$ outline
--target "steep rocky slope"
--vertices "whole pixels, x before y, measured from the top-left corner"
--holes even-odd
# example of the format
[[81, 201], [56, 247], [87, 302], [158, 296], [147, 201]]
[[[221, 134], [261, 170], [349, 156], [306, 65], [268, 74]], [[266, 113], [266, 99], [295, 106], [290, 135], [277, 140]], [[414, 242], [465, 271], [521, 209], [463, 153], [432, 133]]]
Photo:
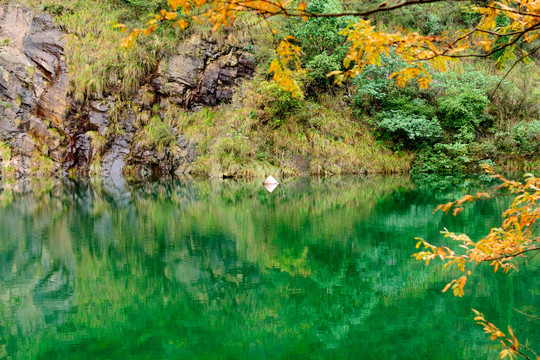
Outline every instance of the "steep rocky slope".
[[128, 98], [111, 93], [99, 99], [88, 99], [80, 103], [70, 97], [70, 67], [65, 55], [67, 36], [54, 25], [54, 19], [48, 14], [35, 12], [17, 5], [7, 3], [0, 5], [0, 154], [3, 176], [18, 177], [52, 175], [63, 176], [69, 173], [83, 176], [88, 174], [92, 165], [95, 172], [105, 176], [121, 176], [127, 164], [132, 175], [140, 176], [189, 173], [196, 154], [196, 145], [173, 127], [159, 121], [160, 126], [165, 126], [168, 139], [166, 143], [144, 141], [144, 132], [150, 132], [154, 126], [150, 118], [164, 118], [171, 104], [188, 109], [230, 101], [238, 79], [252, 76], [256, 65], [251, 55], [233, 46], [222, 46], [194, 37], [178, 46], [177, 54], [157, 66], [152, 76], [141, 83], [139, 91]]

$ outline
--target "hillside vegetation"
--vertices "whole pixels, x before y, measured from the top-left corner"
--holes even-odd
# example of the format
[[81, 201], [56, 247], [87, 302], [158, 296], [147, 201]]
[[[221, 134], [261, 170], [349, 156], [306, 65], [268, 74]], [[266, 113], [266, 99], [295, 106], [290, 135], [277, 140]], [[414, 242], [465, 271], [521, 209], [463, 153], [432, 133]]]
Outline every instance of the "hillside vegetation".
[[[420, 89], [414, 81], [401, 88], [389, 77], [400, 62], [392, 57], [385, 58], [380, 67], [370, 66], [359, 76], [338, 87], [325, 74], [343, 69], [342, 60], [347, 48], [346, 40], [340, 33], [354, 18], [273, 19], [270, 25], [280, 31], [273, 37], [267, 26], [246, 14], [231, 28], [220, 29], [215, 34], [206, 26], [195, 26], [184, 31], [170, 26], [162, 26], [151, 36], [144, 37], [133, 48], [126, 50], [119, 45], [124, 33], [113, 28], [114, 23], [123, 23], [130, 27], [140, 26], [164, 5], [165, 1], [119, 0], [13, 0], [25, 6], [50, 13], [59, 27], [68, 33], [67, 61], [70, 69], [70, 94], [77, 103], [114, 96], [122, 106], [132, 106], [129, 101], [156, 69], [159, 63], [174, 54], [177, 45], [190, 36], [195, 35], [220, 43], [230, 43], [252, 53], [257, 61], [257, 76], [241, 85], [232, 103], [190, 112], [170, 103], [166, 112], [149, 112], [147, 121], [140, 124], [137, 140], [164, 148], [174, 143], [167, 130], [176, 129], [197, 142], [198, 157], [193, 164], [193, 174], [217, 176], [261, 176], [270, 172], [283, 175], [405, 172], [411, 169], [416, 172], [460, 172], [477, 170], [479, 163], [495, 164], [505, 170], [531, 170], [540, 168], [540, 73], [535, 60], [528, 64], [519, 64], [505, 77], [507, 69], [495, 70], [497, 55], [478, 61], [465, 60], [455, 64], [445, 73], [433, 73], [434, 80], [428, 89]], [[479, 18], [463, 1], [450, 6], [444, 4], [418, 5], [372, 16], [372, 20], [384, 29], [400, 28], [417, 31], [423, 34], [436, 34], [465, 27], [474, 27]], [[303, 91], [303, 97], [294, 98], [271, 82], [267, 72], [280, 34], [292, 34], [302, 49], [302, 69], [295, 71], [295, 76]], [[332, 0], [315, 0], [308, 3], [308, 10], [314, 12], [338, 12], [377, 4]], [[100, 143], [106, 143], [108, 138], [94, 135], [98, 163]], [[124, 174], [135, 175], [129, 165]]]

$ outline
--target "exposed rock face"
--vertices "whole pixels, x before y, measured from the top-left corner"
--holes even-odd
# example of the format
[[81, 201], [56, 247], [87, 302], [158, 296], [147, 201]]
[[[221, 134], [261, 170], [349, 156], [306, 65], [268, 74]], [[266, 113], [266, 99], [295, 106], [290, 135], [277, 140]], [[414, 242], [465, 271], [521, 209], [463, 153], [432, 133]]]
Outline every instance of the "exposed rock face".
[[169, 62], [159, 67], [157, 75], [154, 80], [154, 85], [159, 94], [169, 97], [170, 101], [186, 107], [193, 107], [199, 105], [208, 105], [212, 106], [224, 101], [231, 101], [236, 79], [251, 76], [255, 69], [255, 61], [251, 55], [231, 46], [224, 46], [220, 48], [217, 44], [201, 40], [195, 37], [178, 47], [178, 55], [171, 58]]
[[191, 165], [196, 157], [196, 143], [190, 141], [183, 135], [178, 135], [176, 143], [167, 148], [160, 150], [137, 143], [133, 147], [128, 159], [128, 161], [133, 167], [134, 175], [138, 178], [144, 178], [153, 175], [174, 175], [178, 176], [189, 175], [192, 169]]
[[89, 99], [83, 104], [75, 103], [68, 94], [69, 78], [64, 52], [66, 41], [64, 34], [54, 26], [53, 19], [49, 14], [40, 14], [16, 5], [0, 4], [0, 41], [0, 150], [3, 142], [10, 148], [10, 154], [0, 151], [0, 170], [10, 168], [18, 178], [30, 175], [64, 175], [68, 172], [83, 176], [88, 174], [92, 164], [97, 162], [103, 177], [121, 177], [127, 164], [137, 178], [153, 175], [187, 175], [196, 156], [196, 145], [173, 128], [169, 128], [174, 140], [163, 147], [139, 142], [141, 130], [146, 124], [138, 120], [137, 110], [155, 116], [155, 106], [159, 105], [159, 113], [163, 115], [171, 103], [190, 109], [232, 100], [236, 79], [251, 76], [256, 68], [252, 56], [232, 46], [222, 46], [195, 38], [179, 46], [178, 54], [160, 65], [148, 84], [143, 84], [138, 94], [127, 100], [139, 107], [119, 110], [115, 103], [116, 98], [111, 95], [103, 99]]
[[[0, 48], [0, 139], [9, 145], [12, 150], [11, 158], [6, 165], [13, 167], [17, 177], [23, 177], [29, 174], [32, 166], [39, 168], [41, 164], [36, 163], [37, 147], [48, 147], [46, 155], [61, 157], [59, 146], [56, 134], [52, 129], [63, 131], [66, 124], [66, 114], [71, 102], [66, 94], [68, 82], [64, 57], [64, 35], [54, 27], [50, 16], [43, 14], [37, 15], [31, 11], [15, 5], [1, 5], [0, 10], [0, 38], [3, 39]], [[60, 164], [54, 164], [58, 170]]]

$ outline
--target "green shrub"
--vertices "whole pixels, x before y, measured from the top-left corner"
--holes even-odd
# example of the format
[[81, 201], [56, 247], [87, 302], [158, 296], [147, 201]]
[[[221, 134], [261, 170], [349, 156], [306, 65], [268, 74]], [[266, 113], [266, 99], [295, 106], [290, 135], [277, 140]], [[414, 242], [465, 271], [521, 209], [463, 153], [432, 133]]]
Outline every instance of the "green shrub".
[[427, 35], [438, 35], [442, 32], [443, 28], [443, 23], [441, 18], [437, 14], [429, 12], [427, 15], [426, 21], [423, 27], [423, 32]]
[[409, 114], [400, 110], [393, 110], [382, 113], [377, 122], [377, 128], [381, 133], [382, 137], [391, 140], [395, 143], [406, 148], [411, 149], [420, 148], [434, 142], [442, 137], [443, 131], [436, 117], [429, 119], [424, 116], [420, 115]]
[[410, 91], [403, 90], [403, 91], [385, 99], [383, 103], [383, 107], [387, 109], [392, 109], [399, 110], [408, 114], [412, 114], [429, 118], [433, 118], [436, 114], [436, 109], [433, 105], [429, 104], [427, 100], [423, 98], [419, 97], [414, 97], [410, 94]]
[[465, 88], [458, 92], [451, 92], [438, 101], [439, 111], [441, 118], [441, 123], [445, 129], [456, 133], [460, 133], [466, 136], [473, 134], [480, 128], [490, 126], [492, 121], [486, 112], [486, 107], [490, 104], [484, 90], [469, 88]]
[[381, 58], [381, 66], [369, 65], [357, 76], [352, 81], [357, 88], [357, 92], [354, 96], [354, 106], [357, 112], [371, 114], [378, 110], [386, 105], [388, 100], [392, 99], [395, 95], [406, 91], [406, 89], [400, 89], [396, 87], [395, 82], [388, 77], [402, 65], [401, 61], [392, 57]]
[[440, 144], [436, 144], [432, 149], [426, 149], [418, 154], [412, 168], [413, 173], [436, 173], [440, 174], [449, 173], [459, 173], [463, 172], [470, 161], [468, 154], [468, 148], [466, 144], [459, 143], [447, 144]]
[[[291, 19], [284, 24], [283, 34], [287, 33], [291, 35], [298, 41], [302, 51], [301, 61], [309, 70], [309, 78], [307, 79], [305, 92], [309, 96], [316, 95], [322, 91], [326, 91], [333, 86], [333, 79], [326, 78], [326, 74], [331, 71], [342, 69], [342, 61], [348, 50], [348, 45], [346, 41], [346, 37], [339, 33], [354, 19], [350, 17], [322, 18], [313, 18], [309, 17], [306, 22], [301, 19]], [[340, 1], [336, 0], [313, 0], [308, 3], [307, 11], [314, 13], [338, 13], [343, 11]]]
[[496, 132], [494, 137], [495, 143], [496, 148], [500, 151], [507, 152], [512, 152], [515, 145], [515, 144], [512, 137], [512, 133], [507, 131], [499, 131], [497, 132]]
[[521, 155], [527, 156], [531, 156], [540, 154], [540, 120], [535, 120], [530, 122], [522, 122], [517, 125], [514, 129], [512, 135], [512, 139], [515, 145], [517, 152]]
[[473, 10], [472, 6], [463, 6], [460, 13], [461, 17], [461, 21], [467, 26], [473, 28], [471, 27], [476, 27], [479, 22], [481, 19], [481, 14], [476, 11]]
[[302, 100], [297, 97], [292, 97], [291, 93], [280, 88], [276, 83], [261, 82], [259, 87], [256, 91], [258, 97], [256, 100], [257, 107], [259, 110], [257, 113], [262, 122], [266, 122], [271, 121], [278, 125], [289, 116], [299, 109]]
[[499, 154], [496, 146], [491, 138], [484, 138], [480, 141], [470, 143], [468, 148], [470, 153], [472, 158], [473, 157], [476, 159], [486, 159], [490, 158], [495, 157]]
[[328, 55], [326, 51], [317, 55], [306, 64], [306, 68], [308, 69], [308, 84], [306, 84], [307, 90], [309, 92], [315, 92], [319, 89], [328, 89], [333, 83], [333, 79], [326, 77], [329, 72], [341, 69], [340, 59], [335, 55]]
[[[305, 64], [310, 61], [316, 56], [326, 51], [328, 55], [339, 53], [344, 56], [348, 48], [345, 41], [347, 39], [339, 33], [355, 18], [349, 17], [323, 18], [310, 18], [306, 22], [299, 19], [293, 19], [286, 24], [288, 33], [295, 37], [301, 43], [304, 56], [303, 60]], [[307, 11], [314, 13], [338, 13], [343, 11], [340, 1], [334, 0], [313, 0], [308, 3]]]

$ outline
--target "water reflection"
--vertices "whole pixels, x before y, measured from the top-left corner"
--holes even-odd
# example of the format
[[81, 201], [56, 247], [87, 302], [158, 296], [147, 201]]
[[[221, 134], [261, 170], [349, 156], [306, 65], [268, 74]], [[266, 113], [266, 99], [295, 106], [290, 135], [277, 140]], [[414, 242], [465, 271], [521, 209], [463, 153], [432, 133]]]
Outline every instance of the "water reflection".
[[527, 271], [509, 278], [489, 273], [475, 279], [474, 291], [461, 300], [439, 293], [450, 274], [426, 270], [423, 265], [410, 260], [415, 235], [434, 240], [443, 227], [478, 235], [490, 228], [504, 207], [504, 199], [478, 205], [457, 219], [431, 215], [434, 205], [460, 194], [470, 183], [455, 184], [441, 191], [427, 184], [415, 185], [407, 177], [328, 178], [312, 178], [284, 181], [271, 195], [257, 182], [179, 180], [136, 184], [112, 184], [96, 182], [66, 182], [4, 184], [0, 199], [0, 357], [24, 358], [119, 359], [131, 358], [152, 359], [188, 358], [221, 359], [341, 358], [436, 359], [483, 358], [494, 354], [493, 346], [471, 319], [470, 307], [482, 310], [492, 321], [515, 326], [534, 343], [540, 343], [539, 327], [513, 311], [514, 307], [530, 313], [538, 309], [539, 274], [538, 263], [529, 263]]

